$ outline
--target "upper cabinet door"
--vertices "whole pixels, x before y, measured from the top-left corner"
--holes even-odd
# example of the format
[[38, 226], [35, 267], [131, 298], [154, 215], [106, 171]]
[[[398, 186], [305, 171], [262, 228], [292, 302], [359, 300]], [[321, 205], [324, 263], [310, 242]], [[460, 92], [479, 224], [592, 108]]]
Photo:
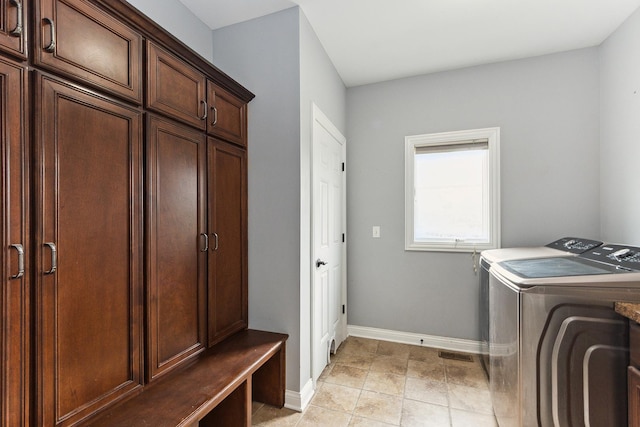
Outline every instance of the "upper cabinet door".
[[208, 133], [238, 144], [245, 146], [247, 141], [246, 134], [246, 103], [231, 94], [210, 81], [207, 81], [207, 100], [210, 108], [209, 115], [207, 122], [207, 131]]
[[27, 52], [26, 47], [27, 15], [27, 0], [0, 0], [0, 51], [14, 55], [22, 59], [26, 59]]
[[3, 224], [0, 228], [2, 239], [2, 256], [0, 264], [0, 331], [0, 347], [2, 351], [0, 362], [0, 376], [2, 383], [0, 390], [0, 426], [4, 427], [29, 425], [28, 413], [29, 391], [28, 361], [30, 356], [29, 303], [30, 254], [28, 242], [28, 178], [27, 161], [29, 157], [25, 138], [27, 130], [26, 111], [24, 104], [27, 82], [25, 69], [8, 61], [0, 59], [0, 97], [4, 100], [0, 105], [0, 129], [4, 130], [0, 135], [2, 151], [2, 185], [0, 207]]
[[85, 0], [40, 0], [35, 22], [34, 60], [35, 64], [61, 73], [139, 104], [142, 102], [142, 36]]
[[204, 75], [192, 67], [165, 50], [150, 42], [147, 42], [147, 90], [146, 99], [148, 108], [164, 114], [205, 131], [208, 110], [206, 99], [206, 80]]

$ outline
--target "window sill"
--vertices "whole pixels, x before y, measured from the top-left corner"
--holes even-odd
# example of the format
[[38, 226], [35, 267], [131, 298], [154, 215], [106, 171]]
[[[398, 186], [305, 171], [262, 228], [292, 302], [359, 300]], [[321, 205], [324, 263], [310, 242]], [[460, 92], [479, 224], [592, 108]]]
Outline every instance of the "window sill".
[[485, 243], [481, 244], [467, 244], [459, 243], [457, 244], [451, 243], [433, 244], [435, 243], [423, 244], [412, 243], [412, 244], [405, 244], [405, 251], [430, 252], [458, 252], [467, 253], [480, 252], [484, 250], [499, 248], [499, 246], [492, 244]]

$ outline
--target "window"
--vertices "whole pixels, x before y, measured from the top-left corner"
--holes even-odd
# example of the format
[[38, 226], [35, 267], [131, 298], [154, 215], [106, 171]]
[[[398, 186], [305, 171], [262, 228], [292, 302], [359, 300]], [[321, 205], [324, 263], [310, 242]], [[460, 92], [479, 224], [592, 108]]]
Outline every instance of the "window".
[[450, 251], [475, 251], [499, 247], [500, 236], [499, 173], [499, 127], [473, 130], [410, 136], [405, 137], [405, 250]]

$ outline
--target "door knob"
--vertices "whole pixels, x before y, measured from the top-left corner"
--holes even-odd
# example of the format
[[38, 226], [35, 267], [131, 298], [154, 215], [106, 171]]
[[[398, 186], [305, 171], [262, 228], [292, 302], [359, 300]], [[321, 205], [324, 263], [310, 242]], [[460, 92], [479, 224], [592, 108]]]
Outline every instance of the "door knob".
[[322, 261], [321, 259], [317, 259], [316, 264], [316, 268], [318, 268], [323, 265], [327, 265], [327, 262]]

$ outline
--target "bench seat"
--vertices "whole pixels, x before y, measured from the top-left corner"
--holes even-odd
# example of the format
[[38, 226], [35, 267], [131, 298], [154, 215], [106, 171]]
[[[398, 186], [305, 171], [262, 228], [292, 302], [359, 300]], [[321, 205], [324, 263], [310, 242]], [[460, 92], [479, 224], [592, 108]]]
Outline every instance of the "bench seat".
[[251, 426], [251, 404], [254, 400], [281, 408], [284, 404], [285, 382], [285, 343], [288, 335], [254, 330], [245, 330], [235, 334], [199, 355], [193, 362], [144, 387], [141, 393], [105, 411], [87, 422], [87, 426], [132, 427], [217, 426]]

